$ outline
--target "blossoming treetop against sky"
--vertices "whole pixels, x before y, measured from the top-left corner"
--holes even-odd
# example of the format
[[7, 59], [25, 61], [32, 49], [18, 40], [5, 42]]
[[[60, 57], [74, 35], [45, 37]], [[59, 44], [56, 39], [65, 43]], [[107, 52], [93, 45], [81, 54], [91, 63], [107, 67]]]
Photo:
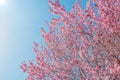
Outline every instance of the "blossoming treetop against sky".
[[59, 2], [59, 0], [55, 0], [53, 1], [49, 0], [50, 8], [50, 12], [55, 15], [57, 15], [57, 18], [52, 18], [52, 21], [47, 23], [50, 30], [48, 32], [42, 28], [41, 30], [42, 32], [43, 37], [46, 43], [45, 47], [41, 45], [41, 47], [39, 50], [38, 45], [35, 41], [33, 49], [36, 54], [36, 57], [35, 62], [31, 61], [27, 64], [23, 62], [21, 67], [23, 71], [27, 73], [28, 74], [27, 79], [28, 80], [81, 80], [89, 80], [87, 79], [96, 80], [119, 80], [120, 78], [120, 25], [120, 0], [90, 0], [88, 1], [86, 6], [86, 10], [82, 10], [82, 8], [79, 1], [76, 1], [71, 10], [72, 11], [67, 11], [64, 6], [62, 6]]

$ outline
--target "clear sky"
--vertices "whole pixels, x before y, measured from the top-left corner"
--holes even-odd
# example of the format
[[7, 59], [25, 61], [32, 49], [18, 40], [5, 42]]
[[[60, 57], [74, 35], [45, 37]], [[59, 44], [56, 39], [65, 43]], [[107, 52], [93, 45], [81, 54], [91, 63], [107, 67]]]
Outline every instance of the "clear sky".
[[[25, 80], [26, 74], [22, 72], [22, 71], [19, 66], [20, 66], [22, 61], [24, 60], [26, 61], [30, 60], [35, 59], [35, 55], [32, 48], [33, 44], [33, 41], [35, 41], [39, 43], [40, 44], [44, 42], [42, 37], [41, 36], [40, 28], [41, 26], [47, 29], [47, 26], [45, 22], [46, 20], [50, 21], [53, 16], [54, 15], [51, 15], [48, 9], [49, 5], [48, 4], [48, 0], [0, 0], [0, 80]], [[69, 10], [71, 9], [72, 5], [75, 1], [76, 0], [60, 0], [60, 1], [64, 6], [65, 4], [66, 9]], [[83, 7], [85, 8], [84, 4], [86, 1], [87, 0], [83, 0]]]

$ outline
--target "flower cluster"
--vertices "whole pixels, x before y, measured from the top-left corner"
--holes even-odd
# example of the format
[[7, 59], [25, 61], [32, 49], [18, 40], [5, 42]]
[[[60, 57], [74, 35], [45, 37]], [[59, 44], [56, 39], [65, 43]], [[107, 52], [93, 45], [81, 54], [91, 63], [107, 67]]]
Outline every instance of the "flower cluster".
[[21, 66], [21, 67], [23, 71], [28, 73], [28, 75], [27, 80], [111, 80], [120, 80], [120, 0], [88, 0], [85, 11], [84, 9], [83, 11], [79, 1], [76, 1], [76, 2], [73, 6], [70, 12], [66, 11], [64, 7], [60, 4], [59, 0], [49, 1], [49, 3], [51, 7], [50, 12], [55, 15], [60, 16], [57, 18], [53, 18], [51, 22], [49, 23], [48, 23], [50, 30], [51, 31], [47, 32], [43, 29], [41, 29], [43, 36], [44, 39], [47, 45], [48, 46], [42, 46], [40, 51], [38, 48], [38, 44], [34, 41], [34, 48], [33, 46], [34, 51], [36, 54], [36, 63], [35, 63], [31, 60], [29, 65], [24, 62]]

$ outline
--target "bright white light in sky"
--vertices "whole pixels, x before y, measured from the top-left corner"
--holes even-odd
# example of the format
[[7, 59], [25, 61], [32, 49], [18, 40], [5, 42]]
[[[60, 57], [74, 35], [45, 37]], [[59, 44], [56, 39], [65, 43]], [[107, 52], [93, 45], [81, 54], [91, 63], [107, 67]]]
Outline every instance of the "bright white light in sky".
[[6, 4], [6, 0], [0, 0], [0, 6], [4, 6]]

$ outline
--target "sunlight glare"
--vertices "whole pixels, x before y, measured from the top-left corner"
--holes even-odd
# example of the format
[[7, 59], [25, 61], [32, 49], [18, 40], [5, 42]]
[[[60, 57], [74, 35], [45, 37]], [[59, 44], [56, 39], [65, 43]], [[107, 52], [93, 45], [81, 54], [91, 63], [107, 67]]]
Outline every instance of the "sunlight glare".
[[0, 6], [4, 6], [6, 4], [6, 0], [0, 0]]

